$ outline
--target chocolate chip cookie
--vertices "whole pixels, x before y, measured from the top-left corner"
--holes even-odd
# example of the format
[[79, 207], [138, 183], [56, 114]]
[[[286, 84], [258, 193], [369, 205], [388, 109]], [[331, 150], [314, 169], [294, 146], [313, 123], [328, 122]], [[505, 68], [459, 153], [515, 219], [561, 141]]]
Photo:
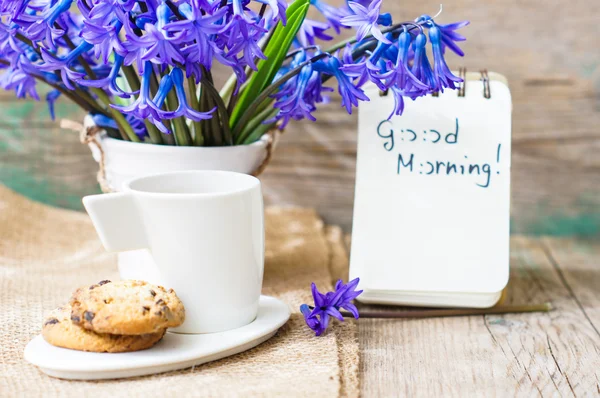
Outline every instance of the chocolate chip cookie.
[[78, 326], [71, 321], [71, 306], [65, 305], [50, 312], [44, 321], [42, 329], [42, 336], [49, 343], [55, 346], [77, 350], [93, 352], [107, 352], [111, 353], [137, 351], [146, 349], [151, 347], [161, 340], [167, 329], [163, 329], [155, 333], [138, 335], [123, 335], [99, 334], [85, 329]]
[[102, 281], [97, 284], [79, 288], [73, 293], [70, 302], [72, 308], [71, 315], [72, 322], [86, 329], [99, 333], [107, 333], [121, 335], [136, 335], [152, 333], [156, 333], [166, 328], [180, 326], [185, 318], [184, 306], [172, 289], [167, 290], [160, 286], [153, 285], [143, 281], [127, 280], [115, 282]]

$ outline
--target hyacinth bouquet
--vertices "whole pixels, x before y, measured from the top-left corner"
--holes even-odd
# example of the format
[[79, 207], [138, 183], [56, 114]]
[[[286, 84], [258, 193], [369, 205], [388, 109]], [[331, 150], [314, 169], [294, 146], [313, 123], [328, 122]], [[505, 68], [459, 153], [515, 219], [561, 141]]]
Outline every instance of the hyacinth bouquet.
[[[318, 0], [243, 0], [0, 0], [0, 85], [6, 90], [14, 90], [19, 98], [29, 97], [39, 100], [38, 83], [44, 83], [52, 88], [46, 96], [52, 118], [54, 103], [60, 96], [67, 97], [89, 113], [97, 125], [106, 129], [110, 136], [130, 141], [169, 145], [219, 146], [249, 144], [257, 140], [266, 132], [276, 127], [283, 128], [290, 120], [315, 119], [314, 112], [336, 85], [344, 107], [350, 114], [360, 101], [369, 101], [361, 87], [368, 82], [393, 95], [395, 105], [389, 116], [402, 114], [405, 100], [456, 87], [460, 79], [452, 74], [445, 61], [446, 49], [463, 56], [457, 43], [465, 39], [455, 31], [469, 22], [440, 25], [430, 16], [424, 15], [410, 22], [395, 23], [390, 14], [380, 12], [382, 0], [348, 0], [339, 8]], [[220, 88], [213, 79], [214, 68], [227, 68], [233, 73]], [[332, 45], [326, 43], [349, 28], [356, 28], [356, 35]], [[307, 12], [312, 6], [321, 14], [318, 19], [307, 19]]]

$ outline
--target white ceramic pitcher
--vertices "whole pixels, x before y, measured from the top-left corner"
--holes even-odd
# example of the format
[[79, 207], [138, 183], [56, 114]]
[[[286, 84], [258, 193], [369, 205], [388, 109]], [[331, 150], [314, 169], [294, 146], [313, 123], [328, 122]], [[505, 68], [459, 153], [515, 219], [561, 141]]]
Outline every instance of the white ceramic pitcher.
[[244, 174], [222, 171], [186, 171], [167, 173], [134, 179], [124, 184], [124, 192], [84, 197], [83, 201], [105, 248], [111, 252], [147, 248], [155, 260], [161, 280], [166, 287], [174, 289], [186, 307], [186, 319], [183, 325], [174, 331], [184, 333], [208, 333], [229, 330], [246, 325], [255, 319], [262, 285], [264, 262], [264, 209], [260, 183], [257, 178]]

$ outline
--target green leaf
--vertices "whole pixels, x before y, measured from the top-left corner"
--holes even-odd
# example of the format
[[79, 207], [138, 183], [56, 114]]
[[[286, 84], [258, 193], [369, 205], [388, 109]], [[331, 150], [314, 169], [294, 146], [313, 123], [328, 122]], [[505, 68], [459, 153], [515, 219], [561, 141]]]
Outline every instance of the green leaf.
[[232, 112], [230, 122], [230, 126], [235, 127], [240, 120], [243, 114], [247, 111], [249, 106], [272, 81], [279, 70], [293, 41], [305, 18], [309, 7], [309, 0], [295, 0], [288, 8], [286, 12], [287, 20], [286, 27], [279, 23], [264, 52], [267, 60], [260, 60], [257, 66], [258, 71], [252, 75]]
[[290, 70], [268, 86], [251, 102], [246, 112], [243, 114], [234, 131], [234, 136], [237, 144], [245, 142], [246, 138], [243, 132], [238, 134], [240, 130], [244, 130], [247, 122], [258, 112], [267, 101], [267, 100], [280, 86], [301, 72], [304, 67], [310, 63], [315, 62], [325, 57], [330, 55], [326, 53], [321, 53], [304, 62]]

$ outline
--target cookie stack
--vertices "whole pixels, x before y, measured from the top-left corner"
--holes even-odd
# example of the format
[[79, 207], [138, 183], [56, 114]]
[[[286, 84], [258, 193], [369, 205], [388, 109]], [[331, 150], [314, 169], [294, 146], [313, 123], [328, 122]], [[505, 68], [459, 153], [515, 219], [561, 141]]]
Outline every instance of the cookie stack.
[[150, 348], [163, 338], [167, 328], [180, 326], [185, 318], [184, 306], [172, 289], [167, 290], [161, 286], [150, 285], [146, 282], [133, 280], [113, 282], [106, 280], [93, 285], [79, 288], [73, 294], [68, 305], [53, 310], [44, 320], [42, 334], [46, 342], [59, 347], [94, 352], [129, 352]]

